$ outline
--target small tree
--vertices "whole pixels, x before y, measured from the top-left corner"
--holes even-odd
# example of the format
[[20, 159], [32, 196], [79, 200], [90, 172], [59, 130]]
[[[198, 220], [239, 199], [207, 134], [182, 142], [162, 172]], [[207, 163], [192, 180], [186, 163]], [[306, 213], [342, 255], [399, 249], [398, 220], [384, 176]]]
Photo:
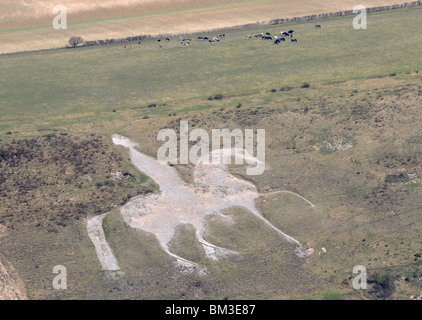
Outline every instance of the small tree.
[[83, 44], [84, 42], [83, 38], [80, 36], [72, 36], [71, 38], [70, 36], [69, 42], [68, 40], [69, 45], [73, 47], [74, 48], [79, 44]]

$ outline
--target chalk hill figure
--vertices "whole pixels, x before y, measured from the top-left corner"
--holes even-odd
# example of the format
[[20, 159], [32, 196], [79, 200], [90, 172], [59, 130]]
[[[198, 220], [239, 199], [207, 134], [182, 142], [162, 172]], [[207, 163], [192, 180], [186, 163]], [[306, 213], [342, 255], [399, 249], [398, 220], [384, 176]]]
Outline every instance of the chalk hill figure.
[[[286, 234], [271, 224], [256, 208], [255, 200], [261, 196], [254, 184], [236, 177], [228, 172], [227, 165], [211, 163], [198, 163], [193, 169], [194, 185], [189, 185], [180, 178], [176, 169], [140, 152], [138, 144], [123, 136], [113, 135], [113, 142], [129, 149], [130, 159], [137, 168], [155, 181], [160, 186], [160, 193], [146, 196], [140, 196], [131, 200], [120, 209], [121, 215], [126, 223], [133, 228], [142, 230], [154, 234], [163, 250], [175, 259], [178, 265], [183, 268], [192, 269], [197, 268], [197, 264], [171, 252], [169, 248], [169, 243], [175, 233], [176, 228], [182, 224], [190, 224], [194, 226], [197, 240], [202, 246], [207, 257], [214, 260], [230, 254], [239, 254], [234, 251], [214, 245], [203, 239], [206, 225], [206, 217], [215, 213], [227, 218], [222, 212], [226, 209], [233, 207], [243, 207], [247, 209], [288, 241], [296, 245], [295, 253], [302, 257], [312, 254], [312, 249], [305, 250], [297, 240]], [[103, 270], [115, 271], [119, 270], [118, 262], [106, 240], [102, 226], [102, 220], [107, 214], [96, 216], [88, 220], [87, 225], [88, 233], [95, 246], [98, 258]], [[233, 148], [233, 152], [245, 157], [252, 157], [241, 150]], [[307, 202], [313, 207], [314, 205], [300, 195], [295, 194]], [[215, 157], [217, 152], [212, 152], [209, 157]], [[274, 193], [288, 192], [293, 193], [288, 191], [279, 191]], [[221, 154], [226, 154], [220, 149]]]

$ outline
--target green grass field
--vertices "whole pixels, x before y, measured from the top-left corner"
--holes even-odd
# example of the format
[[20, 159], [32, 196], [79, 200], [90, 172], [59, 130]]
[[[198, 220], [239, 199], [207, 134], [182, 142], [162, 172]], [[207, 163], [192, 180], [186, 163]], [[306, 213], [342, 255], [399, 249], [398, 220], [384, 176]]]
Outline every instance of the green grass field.
[[[19, 129], [24, 131], [55, 127], [64, 127], [75, 122], [86, 123], [109, 121], [120, 118], [131, 108], [141, 107], [153, 103], [166, 105], [153, 111], [161, 116], [183, 106], [196, 105], [190, 109], [205, 108], [212, 105], [205, 98], [214, 94], [233, 95], [257, 93], [284, 86], [298, 86], [305, 82], [316, 85], [337, 81], [362, 79], [394, 72], [401, 74], [418, 69], [422, 63], [420, 35], [415, 31], [421, 29], [420, 8], [369, 15], [368, 30], [353, 30], [351, 17], [339, 18], [322, 21], [323, 29], [315, 30], [312, 22], [292, 25], [279, 25], [227, 32], [227, 37], [219, 43], [212, 44], [194, 40], [191, 46], [183, 47], [175, 37], [160, 51], [156, 40], [146, 41], [141, 45], [124, 51], [123, 45], [67, 50], [44, 51], [25, 54], [4, 55], [0, 57], [1, 83], [1, 106], [2, 110], [0, 131]], [[270, 41], [246, 40], [244, 35], [267, 31], [277, 35], [281, 30], [294, 28], [299, 42], [295, 44], [287, 43], [277, 46]], [[114, 108], [118, 114], [110, 113]]]
[[[1, 0], [0, 5], [0, 53], [64, 47], [71, 36], [80, 35], [86, 40], [114, 39], [141, 35], [178, 34], [188, 32], [195, 32], [220, 28], [237, 26], [256, 22], [263, 23], [275, 18], [286, 18], [344, 10], [350, 10], [357, 4], [352, 0], [343, 0], [323, 2], [300, 0], [184, 0], [177, 1], [165, 0], [123, 0], [119, 1], [79, 0], [61, 0], [60, 5], [67, 7], [67, 29], [55, 30], [52, 26], [52, 22], [55, 15], [51, 12], [58, 3], [53, 0], [34, 0], [21, 3], [11, 0]], [[397, 4], [398, 0], [361, 0], [359, 4], [369, 7]]]
[[[257, 204], [264, 216], [283, 231], [316, 250], [310, 258], [300, 259], [293, 254], [292, 247], [243, 209], [234, 208], [226, 212], [232, 219], [232, 224], [225, 224], [217, 215], [209, 218], [207, 239], [218, 245], [240, 251], [240, 255], [217, 262], [206, 259], [194, 241], [191, 226], [180, 226], [171, 244], [174, 251], [208, 268], [210, 274], [204, 278], [179, 272], [151, 234], [136, 231], [125, 224], [116, 210], [104, 220], [105, 233], [125, 275], [114, 279], [102, 272], [84, 225], [85, 219], [70, 222], [57, 233], [36, 226], [29, 221], [19, 229], [0, 235], [0, 253], [16, 269], [26, 286], [29, 298], [110, 298], [245, 299], [343, 299], [384, 298], [390, 294], [375, 285], [367, 292], [356, 292], [350, 285], [354, 265], [365, 265], [373, 279], [394, 279], [396, 299], [406, 299], [421, 292], [421, 213], [422, 137], [418, 129], [422, 124], [421, 112], [422, 44], [420, 35], [422, 7], [368, 14], [368, 30], [353, 30], [351, 16], [317, 21], [323, 29], [314, 29], [315, 21], [226, 31], [226, 37], [215, 44], [193, 40], [190, 46], [182, 46], [176, 36], [160, 50], [156, 40], [148, 40], [131, 48], [115, 45], [0, 55], [0, 145], [49, 133], [65, 133], [76, 136], [101, 135], [110, 141], [113, 133], [126, 135], [139, 142], [143, 152], [155, 156], [159, 145], [156, 140], [157, 132], [164, 127], [177, 128], [180, 120], [189, 120], [190, 128], [261, 128], [266, 129], [266, 171], [261, 176], [251, 177], [245, 176], [243, 167], [230, 167], [231, 171], [255, 183], [260, 192], [284, 188], [301, 194], [317, 206], [313, 209], [296, 197], [287, 194], [260, 198]], [[277, 46], [270, 41], [244, 38], [262, 32], [277, 33], [294, 28], [298, 43], [287, 42]], [[51, 287], [52, 267], [59, 264], [69, 265], [69, 289], [59, 293]], [[191, 166], [177, 166], [185, 181], [192, 181]], [[132, 170], [125, 149], [112, 147], [122, 158], [123, 165]], [[220, 32], [191, 35], [216, 35]], [[302, 88], [303, 83], [310, 83], [310, 88]], [[223, 95], [222, 100], [208, 98]]]

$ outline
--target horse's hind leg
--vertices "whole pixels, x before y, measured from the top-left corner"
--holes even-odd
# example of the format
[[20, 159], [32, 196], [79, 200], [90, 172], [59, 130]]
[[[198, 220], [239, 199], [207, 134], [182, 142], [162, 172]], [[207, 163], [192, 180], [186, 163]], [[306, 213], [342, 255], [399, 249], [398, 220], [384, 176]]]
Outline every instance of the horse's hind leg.
[[249, 209], [253, 214], [264, 222], [270, 227], [275, 230], [275, 231], [281, 235], [288, 241], [296, 244], [297, 247], [302, 247], [302, 246], [299, 241], [298, 241], [292, 237], [283, 232], [262, 216], [262, 215], [255, 207], [253, 208], [249, 208]]
[[295, 250], [295, 254], [300, 257], [306, 257], [310, 256], [313, 252], [313, 249], [305, 249], [298, 240], [297, 240], [283, 232], [262, 216], [256, 208], [252, 208], [251, 212], [257, 217], [264, 221], [266, 224], [276, 231], [281, 235], [288, 241], [295, 244], [296, 246]]
[[285, 190], [278, 190], [280, 191], [275, 191], [262, 194], [263, 195], [271, 195], [283, 193], [287, 193], [292, 194], [300, 198], [306, 202], [313, 208], [316, 206], [307, 199], [299, 194], [291, 191]]
[[233, 254], [237, 254], [237, 252], [235, 251], [220, 247], [214, 245], [210, 243], [204, 239], [203, 234], [204, 233], [203, 229], [199, 229], [201, 230], [197, 230], [196, 235], [198, 242], [200, 242], [204, 250], [207, 257], [213, 260], [218, 260], [218, 257], [223, 255]]
[[170, 251], [167, 244], [163, 247], [163, 248], [165, 252], [176, 259], [177, 264], [183, 267], [191, 269], [191, 268], [195, 268], [197, 265], [195, 262], [185, 259], [171, 252]]

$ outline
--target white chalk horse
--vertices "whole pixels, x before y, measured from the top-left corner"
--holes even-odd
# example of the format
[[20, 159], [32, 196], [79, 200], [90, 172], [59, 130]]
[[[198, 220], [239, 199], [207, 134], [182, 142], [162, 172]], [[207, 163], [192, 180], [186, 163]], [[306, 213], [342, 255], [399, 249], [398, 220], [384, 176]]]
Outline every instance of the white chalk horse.
[[[171, 252], [169, 248], [169, 243], [175, 233], [176, 228], [182, 224], [192, 224], [196, 231], [196, 238], [202, 246], [207, 257], [216, 260], [223, 255], [238, 254], [231, 250], [215, 246], [204, 239], [207, 216], [216, 213], [227, 218], [222, 212], [226, 209], [232, 207], [242, 207], [246, 208], [262, 221], [288, 241], [296, 245], [296, 253], [300, 256], [305, 256], [312, 253], [308, 250], [304, 250], [299, 242], [272, 225], [256, 208], [255, 201], [260, 196], [254, 184], [231, 175], [227, 169], [227, 165], [201, 162], [195, 165], [193, 173], [194, 179], [194, 186], [187, 184], [180, 177], [176, 169], [153, 158], [143, 154], [138, 149], [138, 145], [125, 137], [114, 134], [113, 142], [129, 149], [130, 159], [137, 168], [155, 181], [160, 186], [160, 193], [137, 197], [131, 200], [119, 210], [126, 223], [133, 228], [142, 230], [154, 234], [163, 250], [175, 259], [179, 266], [187, 268], [195, 268], [197, 264]], [[105, 238], [102, 226], [102, 220], [106, 214], [90, 218], [87, 223], [88, 234], [93, 242], [103, 270], [120, 270], [117, 261]], [[233, 148], [232, 151], [239, 156], [252, 157], [241, 150]], [[314, 205], [301, 196], [296, 194], [313, 207]], [[215, 157], [217, 153], [213, 152], [210, 157]]]

